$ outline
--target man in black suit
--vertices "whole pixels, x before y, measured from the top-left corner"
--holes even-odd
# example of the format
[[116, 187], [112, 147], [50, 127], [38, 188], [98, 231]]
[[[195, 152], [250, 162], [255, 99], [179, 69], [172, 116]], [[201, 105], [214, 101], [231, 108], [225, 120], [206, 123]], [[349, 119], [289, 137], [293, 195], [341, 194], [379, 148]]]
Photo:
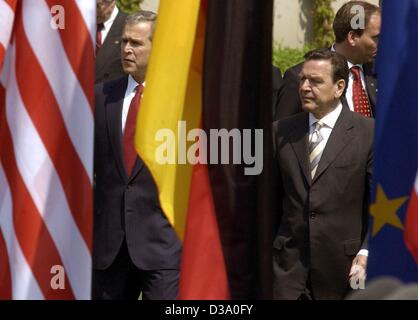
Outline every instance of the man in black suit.
[[[336, 42], [330, 49], [339, 53], [347, 59], [350, 71], [347, 88], [347, 92], [345, 96], [346, 102], [351, 111], [362, 112], [363, 105], [356, 105], [356, 98], [361, 101], [363, 97], [362, 92], [368, 105], [364, 115], [374, 117], [376, 101], [377, 83], [374, 71], [374, 62], [377, 51], [377, 44], [380, 31], [381, 20], [379, 7], [363, 1], [350, 1], [342, 6], [338, 11], [334, 20], [333, 26]], [[285, 71], [282, 84], [279, 90], [277, 102], [275, 108], [275, 120], [283, 118], [303, 111], [301, 102], [298, 94], [299, 74], [302, 68], [302, 64], [299, 64]], [[359, 7], [364, 9], [364, 15], [360, 15]], [[355, 69], [351, 69], [354, 65]]]
[[152, 41], [152, 37], [156, 15], [148, 11], [141, 11], [127, 17], [122, 37], [121, 51], [123, 68], [128, 75], [114, 80], [98, 84], [95, 90], [95, 156], [94, 167], [95, 171], [93, 265], [93, 299], [137, 299], [142, 291], [142, 299], [176, 299], [178, 290], [179, 266], [181, 243], [172, 227], [161, 209], [158, 198], [158, 191], [150, 172], [144, 163], [137, 155], [134, 148], [134, 138], [136, 117], [141, 98]]
[[120, 45], [121, 37], [127, 14], [119, 10], [116, 5], [116, 0], [96, 0], [96, 21], [97, 25], [96, 36], [96, 67], [95, 82], [98, 83], [104, 81], [111, 80], [124, 75], [124, 73], [121, 62]]
[[356, 113], [343, 106], [341, 99], [345, 91], [349, 71], [344, 57], [325, 48], [308, 53], [300, 75], [299, 93], [305, 112], [277, 121], [273, 123], [275, 167], [278, 171], [275, 192], [278, 202], [277, 216], [279, 221], [273, 246], [274, 257], [274, 298], [279, 299], [342, 299], [349, 291], [350, 281], [364, 279], [367, 262], [367, 245], [366, 241], [369, 197], [372, 169], [372, 152], [374, 120]]

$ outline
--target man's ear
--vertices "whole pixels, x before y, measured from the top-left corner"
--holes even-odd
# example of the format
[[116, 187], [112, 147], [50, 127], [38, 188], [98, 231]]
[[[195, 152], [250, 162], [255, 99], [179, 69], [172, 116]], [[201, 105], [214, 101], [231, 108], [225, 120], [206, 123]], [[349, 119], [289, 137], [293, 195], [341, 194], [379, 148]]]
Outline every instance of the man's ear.
[[337, 98], [339, 99], [342, 95], [346, 86], [346, 83], [344, 79], [339, 79], [336, 83], [337, 89], [335, 93], [335, 98]]
[[347, 35], [347, 40], [350, 46], [352, 46], [352, 47], [356, 45], [356, 40], [358, 36], [358, 35], [355, 34], [354, 31], [351, 30]]

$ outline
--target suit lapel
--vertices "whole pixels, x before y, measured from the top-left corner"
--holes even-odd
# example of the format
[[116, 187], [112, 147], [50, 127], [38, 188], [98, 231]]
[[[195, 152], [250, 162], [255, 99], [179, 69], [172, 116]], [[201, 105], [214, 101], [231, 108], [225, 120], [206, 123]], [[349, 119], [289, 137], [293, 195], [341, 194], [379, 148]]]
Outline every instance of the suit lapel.
[[312, 183], [314, 183], [321, 175], [330, 165], [335, 159], [338, 155], [346, 146], [353, 137], [350, 129], [353, 127], [352, 120], [352, 112], [347, 108], [343, 107], [340, 115], [332, 131], [324, 150], [322, 155], [314, 178]]
[[308, 144], [309, 130], [309, 113], [304, 113], [303, 117], [298, 118], [294, 125], [294, 128], [290, 135], [290, 141], [293, 149], [296, 155], [301, 169], [305, 177], [308, 184], [311, 185], [311, 178], [309, 164]]
[[124, 97], [127, 85], [127, 81], [128, 77], [126, 76], [115, 83], [113, 87], [109, 89], [109, 93], [106, 99], [106, 114], [107, 124], [109, 139], [111, 144], [117, 167], [120, 173], [124, 180], [128, 179], [124, 165], [122, 153], [122, 147], [121, 143], [122, 139], [121, 120], [123, 104]]
[[376, 97], [377, 84], [376, 79], [373, 73], [373, 65], [369, 64], [365, 64], [364, 67], [364, 71], [366, 87], [367, 92], [370, 102], [373, 115], [374, 117], [375, 113]]
[[137, 156], [131, 175], [129, 177], [129, 181], [133, 180], [138, 174], [142, 169], [144, 165], [144, 163], [141, 158], [140, 160]]

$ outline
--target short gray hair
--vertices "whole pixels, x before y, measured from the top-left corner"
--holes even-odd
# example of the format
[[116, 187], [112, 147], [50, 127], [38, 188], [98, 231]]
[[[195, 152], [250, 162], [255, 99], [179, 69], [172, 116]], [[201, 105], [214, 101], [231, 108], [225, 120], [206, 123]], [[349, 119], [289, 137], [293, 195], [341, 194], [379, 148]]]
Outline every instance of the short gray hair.
[[132, 13], [133, 14], [128, 15], [125, 21], [125, 25], [130, 24], [136, 24], [142, 22], [150, 22], [151, 24], [151, 34], [150, 39], [151, 41], [154, 33], [154, 32], [157, 15], [155, 12], [143, 10], [140, 10], [140, 11]]

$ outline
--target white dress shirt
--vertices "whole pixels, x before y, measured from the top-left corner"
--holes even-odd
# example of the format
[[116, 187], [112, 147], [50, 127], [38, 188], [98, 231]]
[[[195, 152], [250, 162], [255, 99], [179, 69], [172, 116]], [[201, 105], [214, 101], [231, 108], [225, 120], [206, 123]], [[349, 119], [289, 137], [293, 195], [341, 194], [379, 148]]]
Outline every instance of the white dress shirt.
[[[130, 74], [128, 77], [128, 82], [123, 102], [122, 115], [121, 119], [122, 123], [121, 122], [122, 133], [123, 135], [125, 127], [128, 114], [129, 110], [130, 104], [135, 95], [135, 89], [138, 84]], [[141, 84], [145, 87], [145, 82]]]
[[[326, 145], [337, 120], [341, 113], [342, 109], [342, 105], [340, 102], [339, 105], [331, 112], [325, 116], [321, 119], [317, 119], [312, 113], [309, 113], [309, 141], [311, 141], [315, 128], [315, 122], [321, 121], [324, 125], [319, 129], [319, 133], [320, 133], [324, 140], [324, 149]], [[361, 255], [368, 256], [368, 250], [362, 248], [357, 255]]]

